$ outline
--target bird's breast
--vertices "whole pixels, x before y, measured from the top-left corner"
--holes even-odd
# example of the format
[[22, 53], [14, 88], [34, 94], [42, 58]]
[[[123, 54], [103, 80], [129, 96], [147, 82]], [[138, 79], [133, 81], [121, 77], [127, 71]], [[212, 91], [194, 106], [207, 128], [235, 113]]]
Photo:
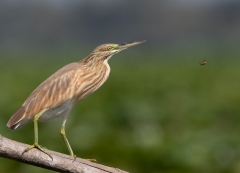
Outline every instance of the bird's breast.
[[78, 101], [86, 97], [94, 92], [102, 86], [108, 78], [109, 77], [110, 69], [109, 65], [107, 63], [103, 63], [103, 64], [101, 67], [101, 68], [92, 69], [88, 74], [81, 78], [79, 78], [79, 82], [77, 87], [76, 89], [78, 94], [77, 95], [74, 99], [76, 101]]

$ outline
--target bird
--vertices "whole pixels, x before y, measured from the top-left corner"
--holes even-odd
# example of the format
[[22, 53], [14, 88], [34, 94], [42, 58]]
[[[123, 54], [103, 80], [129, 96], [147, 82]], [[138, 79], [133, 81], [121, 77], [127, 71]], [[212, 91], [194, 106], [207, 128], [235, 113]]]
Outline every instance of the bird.
[[97, 47], [85, 58], [79, 61], [68, 64], [57, 71], [39, 85], [29, 96], [17, 111], [12, 115], [6, 126], [12, 130], [17, 130], [30, 121], [34, 121], [34, 143], [23, 151], [26, 152], [34, 148], [36, 148], [43, 152], [52, 158], [52, 157], [43, 147], [39, 145], [38, 138], [38, 122], [42, 122], [47, 121], [53, 118], [62, 117], [62, 124], [60, 132], [69, 152], [70, 156], [76, 157], [71, 147], [66, 135], [65, 126], [69, 114], [73, 107], [81, 100], [85, 98], [94, 92], [103, 85], [109, 76], [110, 68], [108, 61], [112, 56], [119, 52], [128, 48], [146, 42], [142, 41], [129, 42], [121, 44], [104, 44]]
[[204, 60], [203, 62], [199, 63], [201, 67], [202, 66], [207, 64], [208, 63]]

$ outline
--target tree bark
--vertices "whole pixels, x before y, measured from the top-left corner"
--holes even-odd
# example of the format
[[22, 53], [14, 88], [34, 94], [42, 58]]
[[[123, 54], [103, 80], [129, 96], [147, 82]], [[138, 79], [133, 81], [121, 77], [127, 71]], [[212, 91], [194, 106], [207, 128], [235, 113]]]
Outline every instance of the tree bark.
[[78, 158], [75, 159], [71, 156], [56, 152], [49, 150], [45, 150], [53, 157], [51, 158], [47, 155], [41, 151], [35, 148], [29, 151], [24, 153], [24, 151], [29, 145], [24, 144], [19, 142], [8, 139], [0, 135], [0, 157], [2, 157], [28, 164], [33, 165], [51, 170], [59, 172], [80, 173], [128, 173], [117, 168], [113, 168], [98, 164], [99, 163], [94, 163], [84, 159]]

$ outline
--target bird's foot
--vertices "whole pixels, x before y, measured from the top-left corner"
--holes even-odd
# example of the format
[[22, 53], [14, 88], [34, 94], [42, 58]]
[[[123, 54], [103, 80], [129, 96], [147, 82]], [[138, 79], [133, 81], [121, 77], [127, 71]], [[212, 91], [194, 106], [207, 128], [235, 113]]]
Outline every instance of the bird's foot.
[[32, 149], [35, 148], [39, 149], [41, 151], [46, 154], [53, 160], [52, 156], [47, 152], [46, 153], [45, 149], [42, 149], [44, 148], [37, 143], [35, 143], [29, 147], [26, 149], [25, 149], [23, 153], [27, 152]]
[[[94, 163], [98, 163], [96, 159], [84, 159]], [[77, 156], [72, 153], [69, 155], [72, 156], [74, 158], [73, 162], [76, 160]]]
[[70, 156], [73, 157], [73, 162], [76, 160], [77, 156], [72, 153], [71, 152]]
[[96, 159], [85, 159], [87, 160], [94, 163], [98, 163]]

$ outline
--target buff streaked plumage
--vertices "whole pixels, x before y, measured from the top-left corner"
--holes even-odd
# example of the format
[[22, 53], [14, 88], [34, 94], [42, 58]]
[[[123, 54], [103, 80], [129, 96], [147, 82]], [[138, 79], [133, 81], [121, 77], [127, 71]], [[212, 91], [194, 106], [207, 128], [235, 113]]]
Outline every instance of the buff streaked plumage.
[[33, 145], [24, 151], [27, 151], [33, 148], [37, 148], [44, 152], [50, 156], [45, 150], [38, 145], [38, 134], [37, 125], [38, 121], [46, 121], [52, 118], [58, 117], [62, 117], [63, 121], [61, 130], [61, 134], [66, 144], [71, 155], [73, 156], [73, 152], [68, 141], [66, 137], [65, 129], [65, 125], [68, 115], [77, 102], [91, 94], [103, 85], [103, 84], [108, 78], [110, 72], [110, 68], [108, 64], [108, 60], [115, 54], [127, 48], [144, 42], [136, 42], [121, 44], [122, 45], [114, 44], [107, 44], [101, 45], [94, 49], [92, 53], [85, 58], [77, 62], [71, 63], [65, 66], [56, 72], [39, 85], [29, 96], [19, 109], [14, 113], [7, 124], [8, 127], [12, 130], [16, 130], [23, 126], [28, 122], [32, 120], [34, 121], [34, 128], [35, 140]]
[[[15, 124], [26, 118], [29, 120], [33, 120], [34, 116], [42, 110], [45, 109], [52, 109], [60, 105], [66, 101], [70, 99], [73, 106], [80, 100], [95, 91], [95, 86], [100, 87], [99, 85], [104, 82], [108, 78], [103, 74], [109, 69], [106, 67], [97, 66], [91, 70], [98, 71], [98, 73], [94, 73], [90, 70], [87, 70], [81, 62], [77, 62], [69, 64], [58, 71], [51, 76], [47, 79], [34, 90], [20, 108], [12, 117], [9, 121], [8, 127], [12, 127]], [[15, 130], [23, 126], [26, 122], [27, 123], [25, 119], [24, 124], [19, 125]]]

